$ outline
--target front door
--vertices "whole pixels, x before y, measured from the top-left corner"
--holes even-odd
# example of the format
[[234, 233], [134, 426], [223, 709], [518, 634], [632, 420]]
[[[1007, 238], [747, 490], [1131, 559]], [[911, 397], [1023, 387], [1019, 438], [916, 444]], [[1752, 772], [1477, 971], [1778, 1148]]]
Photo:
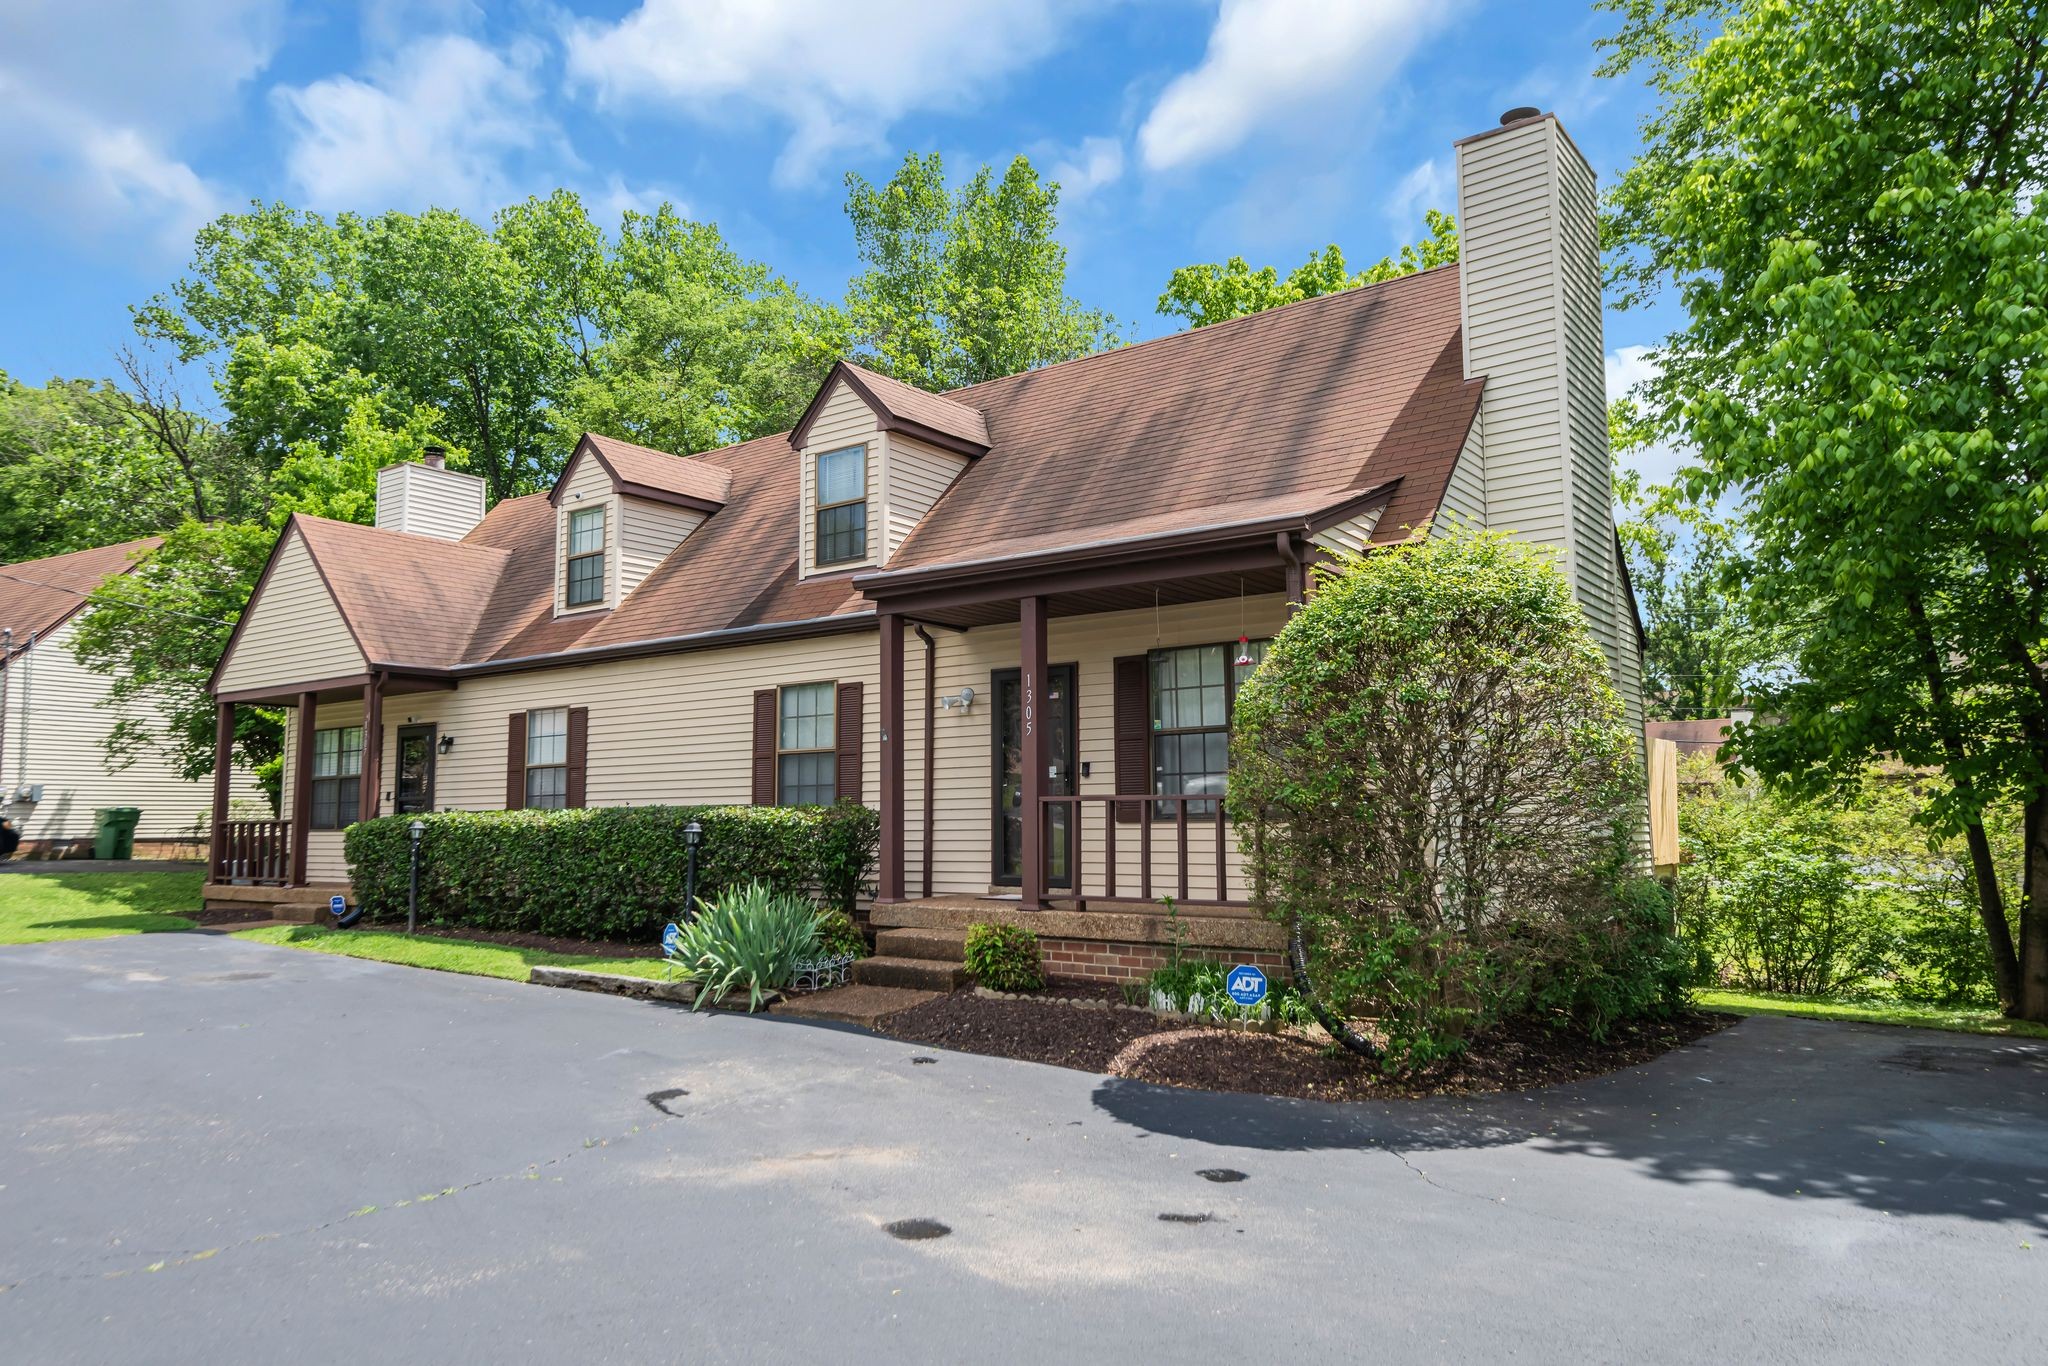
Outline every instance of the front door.
[[437, 731], [434, 725], [401, 726], [397, 734], [396, 775], [393, 793], [396, 813], [432, 812], [434, 808], [434, 770], [436, 753]]
[[[997, 670], [991, 678], [995, 712], [993, 768], [994, 792], [994, 883], [1001, 885], [1021, 885], [1023, 820], [1021, 755], [1022, 749], [1021, 670]], [[1051, 764], [1045, 789], [1048, 795], [1071, 795], [1075, 792], [1076, 670], [1073, 664], [1051, 666], [1048, 670], [1048, 704], [1045, 710]], [[1069, 808], [1053, 808], [1047, 825], [1048, 886], [1066, 888], [1073, 886], [1068, 856]]]

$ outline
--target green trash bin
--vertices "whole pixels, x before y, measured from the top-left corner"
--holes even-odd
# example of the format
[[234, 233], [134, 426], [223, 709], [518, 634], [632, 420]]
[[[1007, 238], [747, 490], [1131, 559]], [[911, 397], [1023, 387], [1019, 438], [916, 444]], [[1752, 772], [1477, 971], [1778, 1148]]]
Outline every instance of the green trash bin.
[[96, 808], [95, 818], [94, 857], [103, 860], [126, 859], [133, 857], [135, 831], [141, 815], [141, 808], [129, 807]]

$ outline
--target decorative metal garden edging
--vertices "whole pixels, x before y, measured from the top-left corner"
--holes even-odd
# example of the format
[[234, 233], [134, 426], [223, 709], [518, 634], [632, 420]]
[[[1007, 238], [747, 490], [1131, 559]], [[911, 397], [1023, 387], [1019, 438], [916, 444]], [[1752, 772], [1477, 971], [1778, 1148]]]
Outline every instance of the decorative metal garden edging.
[[858, 957], [853, 952], [798, 960], [795, 964], [790, 989], [794, 991], [818, 991], [845, 984], [850, 980], [851, 967]]

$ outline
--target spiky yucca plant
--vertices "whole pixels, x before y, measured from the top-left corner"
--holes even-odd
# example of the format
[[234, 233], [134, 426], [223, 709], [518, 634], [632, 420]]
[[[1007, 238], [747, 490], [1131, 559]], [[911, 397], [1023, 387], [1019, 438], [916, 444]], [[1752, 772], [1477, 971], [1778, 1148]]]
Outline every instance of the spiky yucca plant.
[[816, 907], [804, 897], [776, 894], [760, 882], [729, 890], [705, 906], [699, 916], [684, 926], [676, 958], [699, 984], [692, 1009], [720, 1004], [727, 994], [744, 984], [749, 994], [749, 1013], [760, 1009], [768, 992], [785, 988], [791, 980], [796, 962], [817, 952], [820, 917]]

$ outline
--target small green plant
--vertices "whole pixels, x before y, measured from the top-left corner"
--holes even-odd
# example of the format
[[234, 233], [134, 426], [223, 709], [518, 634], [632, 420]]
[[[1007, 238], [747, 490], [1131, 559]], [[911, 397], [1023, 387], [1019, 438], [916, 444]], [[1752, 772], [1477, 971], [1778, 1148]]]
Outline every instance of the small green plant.
[[837, 908], [827, 908], [818, 914], [818, 952], [821, 956], [865, 958], [869, 955], [869, 947], [865, 936], [849, 914]]
[[963, 960], [968, 973], [981, 985], [991, 990], [1011, 992], [1034, 990], [1044, 986], [1038, 940], [1035, 934], [1021, 927], [985, 923], [972, 925], [967, 932]]
[[675, 957], [700, 984], [692, 1009], [721, 1003], [727, 994], [743, 985], [749, 992], [749, 1012], [760, 1009], [768, 992], [785, 988], [791, 981], [797, 961], [818, 953], [821, 915], [807, 898], [777, 894], [757, 881], [722, 894], [682, 928], [682, 941]]
[[1168, 967], [1174, 969], [1182, 967], [1189, 932], [1179, 913], [1174, 897], [1166, 896], [1161, 899], [1165, 908], [1167, 921], [1166, 932], [1168, 951]]
[[1292, 985], [1273, 985], [1266, 1000], [1253, 1007], [1241, 1007], [1229, 997], [1227, 989], [1228, 969], [1220, 963], [1203, 960], [1184, 960], [1170, 963], [1154, 971], [1143, 987], [1145, 995], [1141, 1002], [1156, 1010], [1199, 1016], [1221, 1022], [1275, 1022], [1292, 1029], [1314, 1024], [1313, 1010]]

